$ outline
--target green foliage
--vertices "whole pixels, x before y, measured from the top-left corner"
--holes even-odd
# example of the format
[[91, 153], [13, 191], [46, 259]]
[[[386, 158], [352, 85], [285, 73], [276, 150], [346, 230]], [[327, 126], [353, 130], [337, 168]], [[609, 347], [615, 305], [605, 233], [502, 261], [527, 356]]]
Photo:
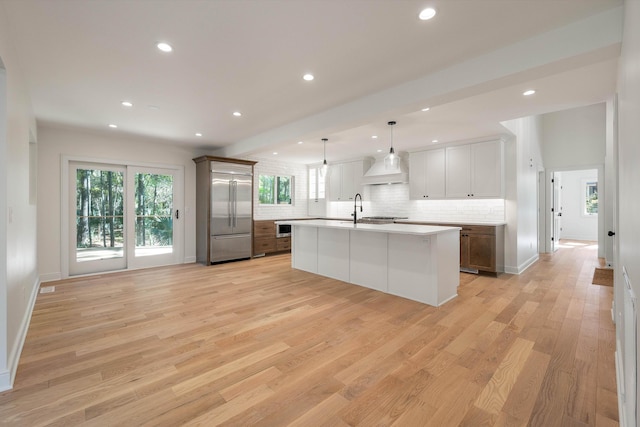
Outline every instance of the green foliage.
[[[77, 239], [76, 246], [80, 248], [101, 247], [124, 247], [124, 173], [105, 170], [78, 169], [76, 179], [76, 217]], [[139, 173], [134, 176], [135, 182], [136, 246], [172, 246], [173, 228], [173, 177], [169, 175]]]
[[136, 218], [136, 246], [168, 246], [172, 245], [173, 229], [172, 217], [173, 207], [173, 177], [169, 175], [147, 174], [135, 174], [136, 187], [135, 204]]
[[259, 175], [259, 204], [274, 204], [275, 196], [275, 176], [265, 175]]
[[288, 177], [282, 176], [277, 176], [277, 191], [278, 196], [277, 203], [280, 204], [291, 204], [291, 188], [290, 184], [291, 178], [287, 176]]
[[120, 172], [97, 170], [78, 169], [76, 177], [76, 222], [77, 240], [76, 244], [78, 248], [85, 248], [98, 246], [109, 247], [123, 246], [123, 217], [124, 207], [123, 200], [124, 174]]
[[258, 188], [259, 196], [259, 204], [291, 204], [291, 191], [292, 177], [287, 176], [260, 175]]
[[597, 182], [588, 182], [586, 185], [586, 201], [585, 208], [586, 214], [591, 215], [598, 214], [598, 195]]

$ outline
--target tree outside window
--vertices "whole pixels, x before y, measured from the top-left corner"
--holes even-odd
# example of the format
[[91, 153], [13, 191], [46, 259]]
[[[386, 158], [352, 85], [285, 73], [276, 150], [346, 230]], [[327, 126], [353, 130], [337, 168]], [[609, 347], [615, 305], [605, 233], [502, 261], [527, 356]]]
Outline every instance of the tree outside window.
[[591, 181], [587, 181], [585, 184], [585, 206], [584, 204], [585, 212], [584, 210], [585, 215], [598, 215], [598, 193], [597, 182]]
[[292, 204], [292, 196], [293, 176], [287, 176], [259, 175], [258, 194], [259, 204], [272, 204], [270, 205]]

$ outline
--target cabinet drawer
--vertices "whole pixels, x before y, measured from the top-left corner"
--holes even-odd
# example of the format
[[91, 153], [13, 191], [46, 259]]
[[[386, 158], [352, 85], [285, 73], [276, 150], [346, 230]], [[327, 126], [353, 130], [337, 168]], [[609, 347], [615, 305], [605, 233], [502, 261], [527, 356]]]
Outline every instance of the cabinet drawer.
[[254, 236], [259, 237], [271, 237], [275, 238], [276, 232], [276, 227], [274, 221], [269, 221], [262, 220], [260, 221], [254, 221], [253, 232], [254, 230]]
[[456, 225], [462, 228], [461, 234], [479, 234], [492, 235], [492, 236], [496, 234], [496, 226], [470, 225]]
[[291, 239], [290, 237], [287, 237], [283, 238], [277, 238], [276, 241], [276, 249], [279, 251], [283, 251], [292, 249], [291, 248]]
[[276, 238], [254, 238], [254, 249], [253, 247], [254, 254], [268, 253], [276, 251]]

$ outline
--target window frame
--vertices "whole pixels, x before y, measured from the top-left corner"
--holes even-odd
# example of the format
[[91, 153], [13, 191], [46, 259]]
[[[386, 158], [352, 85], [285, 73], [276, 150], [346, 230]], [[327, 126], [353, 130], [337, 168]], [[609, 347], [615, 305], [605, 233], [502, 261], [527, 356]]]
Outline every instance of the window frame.
[[[588, 218], [597, 217], [598, 215], [599, 206], [598, 179], [582, 179], [581, 182], [582, 195], [581, 200], [581, 215]], [[588, 202], [590, 198], [590, 194], [595, 194], [596, 196], [595, 200], [598, 201], [596, 204], [596, 212], [589, 212], [588, 207]], [[595, 193], [589, 190], [595, 187]]]
[[[257, 200], [259, 205], [264, 206], [294, 206], [294, 190], [295, 176], [291, 175], [279, 175], [260, 173], [258, 177], [258, 195]], [[271, 193], [273, 197], [271, 203], [262, 201], [261, 190], [263, 187], [263, 181], [262, 177], [273, 178]], [[280, 184], [283, 178], [284, 179], [288, 180], [289, 186], [288, 193], [289, 197], [288, 202], [281, 202], [278, 200], [280, 191]]]

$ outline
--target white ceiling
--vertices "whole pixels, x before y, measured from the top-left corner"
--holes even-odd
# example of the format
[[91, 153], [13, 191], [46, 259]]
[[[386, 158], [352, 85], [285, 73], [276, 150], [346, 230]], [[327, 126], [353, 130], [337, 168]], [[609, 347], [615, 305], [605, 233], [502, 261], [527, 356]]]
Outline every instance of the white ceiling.
[[[441, 143], [479, 138], [506, 133], [499, 121], [604, 101], [614, 93], [619, 45], [621, 0], [186, 0], [0, 0], [27, 85], [38, 123], [103, 130], [118, 135], [140, 135], [195, 147], [221, 155], [268, 157], [308, 164], [322, 159], [322, 137], [328, 137], [327, 158], [332, 161], [376, 154], [376, 149], [388, 150], [389, 138], [388, 120], [396, 120], [394, 143], [397, 150], [410, 150], [430, 144], [434, 138]], [[419, 21], [416, 14], [427, 5], [439, 11], [432, 21]], [[175, 50], [168, 55], [154, 48], [159, 40], [171, 43]], [[520, 93], [531, 86], [538, 92], [527, 99]], [[317, 79], [305, 83], [301, 76], [310, 71]], [[134, 103], [133, 109], [120, 106], [123, 99]], [[232, 117], [233, 111], [242, 111], [243, 117]], [[109, 122], [119, 125], [117, 129], [107, 129]], [[429, 112], [420, 112], [422, 106], [431, 106]]]

